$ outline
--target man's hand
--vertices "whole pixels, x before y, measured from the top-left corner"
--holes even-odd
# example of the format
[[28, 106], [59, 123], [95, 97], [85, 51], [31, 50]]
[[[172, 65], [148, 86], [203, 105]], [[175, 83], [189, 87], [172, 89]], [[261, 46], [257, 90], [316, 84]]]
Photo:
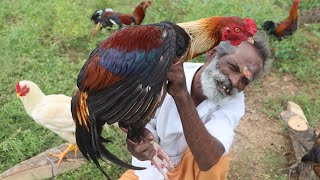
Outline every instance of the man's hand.
[[179, 97], [183, 98], [184, 97], [186, 93], [188, 93], [186, 85], [186, 80], [183, 67], [183, 63], [181, 62], [179, 62], [179, 63], [171, 65], [166, 77], [167, 77], [168, 83], [167, 91], [174, 99], [181, 98]]
[[154, 137], [153, 136], [153, 135], [149, 130], [145, 128], [144, 133], [143, 132], [144, 136], [142, 143], [135, 143], [128, 139], [126, 139], [127, 144], [127, 148], [130, 153], [138, 159], [142, 161], [148, 160], [152, 160], [156, 153], [156, 151], [150, 141], [152, 141]]

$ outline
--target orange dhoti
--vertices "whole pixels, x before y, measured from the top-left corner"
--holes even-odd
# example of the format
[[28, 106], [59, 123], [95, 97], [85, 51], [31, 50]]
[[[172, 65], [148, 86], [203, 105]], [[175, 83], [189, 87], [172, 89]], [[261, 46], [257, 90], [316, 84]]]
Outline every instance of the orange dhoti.
[[[198, 166], [194, 159], [194, 158], [189, 148], [187, 148], [182, 157], [180, 162], [179, 163], [175, 168], [173, 172], [167, 172], [167, 173], [169, 180], [225, 180], [227, 179], [227, 175], [229, 168], [229, 162], [231, 158], [230, 154], [222, 156], [219, 160], [212, 168], [207, 171], [201, 171]], [[121, 180], [138, 180], [139, 178], [138, 176], [134, 174], [134, 170], [128, 170], [118, 179]]]

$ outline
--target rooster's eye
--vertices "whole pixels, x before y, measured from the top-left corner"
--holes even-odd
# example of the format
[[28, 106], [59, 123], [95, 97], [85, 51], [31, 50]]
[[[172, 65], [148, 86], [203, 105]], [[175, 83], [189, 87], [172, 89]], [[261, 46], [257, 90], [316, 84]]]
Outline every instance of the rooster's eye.
[[239, 28], [235, 28], [235, 32], [240, 32], [240, 29]]

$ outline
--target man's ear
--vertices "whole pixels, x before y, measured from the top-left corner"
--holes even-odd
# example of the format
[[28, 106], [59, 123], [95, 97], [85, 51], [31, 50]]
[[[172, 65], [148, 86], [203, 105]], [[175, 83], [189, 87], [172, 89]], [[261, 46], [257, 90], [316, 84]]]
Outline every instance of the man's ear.
[[206, 62], [210, 63], [215, 56], [217, 52], [217, 50], [218, 49], [214, 48], [212, 49], [206, 53]]

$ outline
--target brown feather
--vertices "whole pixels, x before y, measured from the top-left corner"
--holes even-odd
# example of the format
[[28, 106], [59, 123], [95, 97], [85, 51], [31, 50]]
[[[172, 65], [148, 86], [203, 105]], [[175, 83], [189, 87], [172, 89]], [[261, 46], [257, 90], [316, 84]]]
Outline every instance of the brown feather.
[[178, 25], [184, 29], [189, 35], [191, 39], [191, 46], [186, 54], [182, 59], [182, 61], [186, 61], [195, 57], [208, 51], [220, 43], [221, 39], [221, 33], [222, 29], [226, 27], [229, 23], [234, 22], [242, 23], [242, 20], [240, 18], [232, 16], [212, 16], [214, 17], [205, 18], [198, 20], [184, 23], [180, 23], [176, 24]]
[[79, 101], [76, 108], [76, 111], [79, 122], [80, 125], [84, 124], [86, 128], [87, 129], [88, 129], [88, 125], [87, 125], [88, 123], [87, 122], [89, 121], [88, 116], [89, 115], [88, 111], [87, 100], [86, 102], [87, 98], [87, 93], [79, 92]]
[[87, 68], [84, 75], [84, 81], [82, 85], [81, 83], [81, 89], [86, 89], [94, 91], [97, 91], [103, 89], [116, 83], [123, 79], [121, 76], [112, 74], [112, 73], [107, 71], [103, 66], [101, 66], [99, 62], [100, 58], [99, 56], [94, 56], [91, 60], [87, 66]]

